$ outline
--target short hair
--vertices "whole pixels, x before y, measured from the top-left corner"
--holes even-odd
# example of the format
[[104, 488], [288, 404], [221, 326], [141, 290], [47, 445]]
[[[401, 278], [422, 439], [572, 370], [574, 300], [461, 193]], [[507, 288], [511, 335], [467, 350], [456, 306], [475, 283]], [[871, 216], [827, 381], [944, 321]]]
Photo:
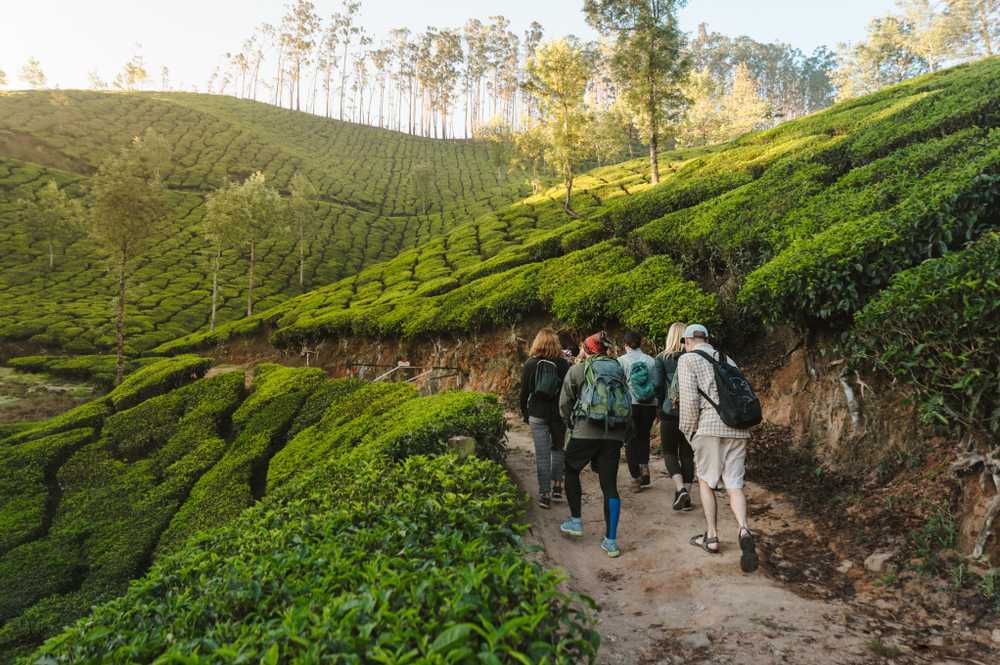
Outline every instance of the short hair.
[[642, 342], [642, 336], [638, 331], [630, 330], [623, 335], [625, 345], [633, 349], [640, 349]]
[[533, 341], [529, 352], [531, 357], [540, 358], [554, 359], [562, 356], [562, 351], [558, 336], [553, 329], [547, 327], [539, 330]]

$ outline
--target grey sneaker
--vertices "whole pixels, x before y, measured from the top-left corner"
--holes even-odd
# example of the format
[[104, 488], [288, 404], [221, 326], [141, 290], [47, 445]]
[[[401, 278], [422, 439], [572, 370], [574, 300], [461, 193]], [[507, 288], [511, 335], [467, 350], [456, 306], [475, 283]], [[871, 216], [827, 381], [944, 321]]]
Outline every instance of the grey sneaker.
[[583, 537], [583, 532], [582, 519], [572, 517], [562, 523], [560, 527], [560, 531], [565, 534], [575, 537]]
[[538, 502], [539, 507], [545, 509], [549, 509], [551, 506], [551, 499], [550, 495], [546, 493], [542, 493], [539, 497]]
[[607, 553], [610, 558], [616, 558], [621, 555], [621, 551], [615, 540], [604, 538], [601, 544], [601, 548]]

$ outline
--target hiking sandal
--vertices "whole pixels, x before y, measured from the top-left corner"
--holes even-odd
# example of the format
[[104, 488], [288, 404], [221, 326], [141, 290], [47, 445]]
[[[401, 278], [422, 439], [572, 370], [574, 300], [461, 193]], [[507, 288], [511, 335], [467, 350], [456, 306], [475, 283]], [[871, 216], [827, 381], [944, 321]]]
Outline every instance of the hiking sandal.
[[740, 562], [741, 570], [745, 573], [751, 573], [757, 570], [759, 563], [755, 545], [755, 540], [753, 532], [745, 528], [740, 531], [739, 542], [742, 554]]
[[708, 546], [713, 544], [718, 545], [719, 542], [718, 537], [709, 538], [706, 533], [695, 535], [688, 541], [691, 545], [702, 549], [710, 554], [716, 555], [721, 553], [721, 548], [712, 549]]

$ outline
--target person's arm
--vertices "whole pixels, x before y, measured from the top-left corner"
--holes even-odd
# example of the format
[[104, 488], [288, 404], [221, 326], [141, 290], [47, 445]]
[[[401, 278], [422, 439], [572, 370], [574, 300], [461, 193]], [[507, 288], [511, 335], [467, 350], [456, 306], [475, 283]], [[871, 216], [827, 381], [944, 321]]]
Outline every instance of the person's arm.
[[658, 358], [653, 358], [652, 367], [652, 376], [654, 391], [654, 396], [659, 397], [662, 390], [663, 378], [662, 365]]
[[677, 369], [679, 397], [679, 429], [691, 441], [697, 430], [700, 413], [700, 396], [698, 392], [697, 377], [692, 364], [698, 360], [691, 356], [686, 355], [678, 359]]
[[528, 419], [528, 400], [533, 388], [534, 373], [532, 370], [533, 363], [529, 360], [524, 365], [522, 370], [520, 390], [520, 410], [523, 418]]

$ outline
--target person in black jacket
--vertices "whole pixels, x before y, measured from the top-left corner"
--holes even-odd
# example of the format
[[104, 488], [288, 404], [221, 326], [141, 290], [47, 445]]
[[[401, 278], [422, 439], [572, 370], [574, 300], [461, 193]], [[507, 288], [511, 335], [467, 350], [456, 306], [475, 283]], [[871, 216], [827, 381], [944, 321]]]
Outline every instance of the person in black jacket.
[[539, 486], [539, 507], [549, 508], [553, 499], [561, 500], [564, 469], [564, 447], [566, 428], [559, 414], [558, 401], [564, 379], [570, 367], [569, 361], [564, 357], [557, 334], [551, 328], [543, 328], [537, 334], [531, 346], [530, 357], [523, 366], [520, 393], [520, 410], [525, 421], [530, 425], [535, 449], [537, 474]]
[[686, 327], [684, 323], [674, 323], [669, 330], [665, 349], [656, 359], [661, 381], [657, 386], [660, 406], [660, 439], [667, 472], [671, 475], [675, 485], [674, 510], [692, 511], [690, 491], [694, 478], [694, 453], [689, 443], [679, 427], [679, 413], [676, 403], [677, 395], [671, 393], [671, 384], [676, 391], [675, 374], [678, 360], [684, 352], [682, 335]]

